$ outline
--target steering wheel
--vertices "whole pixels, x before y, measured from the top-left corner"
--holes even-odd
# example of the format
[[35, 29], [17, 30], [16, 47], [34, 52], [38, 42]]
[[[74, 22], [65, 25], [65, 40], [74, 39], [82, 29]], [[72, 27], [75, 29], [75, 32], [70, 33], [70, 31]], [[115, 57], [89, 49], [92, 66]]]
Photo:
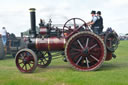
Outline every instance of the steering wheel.
[[80, 31], [84, 31], [85, 29], [89, 29], [85, 21], [79, 18], [72, 18], [70, 19], [64, 24], [63, 29], [63, 33], [64, 37], [66, 37], [72, 33], [77, 30]]

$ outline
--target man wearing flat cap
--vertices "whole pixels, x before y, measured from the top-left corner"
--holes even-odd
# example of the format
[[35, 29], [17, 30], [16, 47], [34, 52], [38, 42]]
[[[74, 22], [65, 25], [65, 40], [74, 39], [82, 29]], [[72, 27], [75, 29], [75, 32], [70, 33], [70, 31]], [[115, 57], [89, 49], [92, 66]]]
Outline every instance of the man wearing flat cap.
[[98, 20], [97, 23], [98, 21], [99, 30], [99, 34], [102, 33], [103, 29], [103, 19], [101, 15], [101, 11], [97, 11], [97, 16]]

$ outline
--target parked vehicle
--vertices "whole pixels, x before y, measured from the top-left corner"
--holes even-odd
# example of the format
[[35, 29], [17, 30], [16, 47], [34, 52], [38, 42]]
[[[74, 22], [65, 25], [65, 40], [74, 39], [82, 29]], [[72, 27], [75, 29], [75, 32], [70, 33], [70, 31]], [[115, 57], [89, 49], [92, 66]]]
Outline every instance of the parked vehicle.
[[20, 51], [20, 49], [25, 47], [25, 44], [22, 38], [20, 37], [16, 37], [15, 34], [11, 33], [10, 35], [8, 32], [7, 37], [6, 50], [5, 47], [3, 45], [2, 40], [0, 35], [0, 59], [5, 59], [3, 58], [7, 55], [13, 55], [11, 56], [15, 57], [15, 53], [16, 54], [19, 49]]

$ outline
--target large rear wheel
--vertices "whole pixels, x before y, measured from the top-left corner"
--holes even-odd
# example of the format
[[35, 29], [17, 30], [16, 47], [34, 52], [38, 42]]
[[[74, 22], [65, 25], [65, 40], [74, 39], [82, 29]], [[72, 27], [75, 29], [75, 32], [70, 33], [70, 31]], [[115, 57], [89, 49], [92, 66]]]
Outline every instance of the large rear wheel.
[[66, 55], [68, 60], [73, 67], [75, 67], [75, 69], [83, 71], [90, 71], [98, 69], [102, 64], [104, 62], [106, 55], [106, 50], [103, 40], [97, 35], [91, 32], [85, 31], [87, 32], [81, 32], [77, 33], [71, 37], [68, 41], [66, 45], [65, 52]]

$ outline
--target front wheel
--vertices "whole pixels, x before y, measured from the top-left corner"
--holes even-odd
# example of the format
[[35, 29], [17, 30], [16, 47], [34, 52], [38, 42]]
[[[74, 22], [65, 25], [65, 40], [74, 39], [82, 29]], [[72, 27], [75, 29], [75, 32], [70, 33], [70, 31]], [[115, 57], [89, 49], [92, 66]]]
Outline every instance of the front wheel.
[[37, 66], [37, 56], [36, 55], [32, 50], [25, 48], [26, 49], [22, 49], [19, 51], [18, 52], [15, 57], [15, 59], [16, 65], [19, 71], [26, 73], [30, 73], [34, 71], [35, 71], [35, 70]]

